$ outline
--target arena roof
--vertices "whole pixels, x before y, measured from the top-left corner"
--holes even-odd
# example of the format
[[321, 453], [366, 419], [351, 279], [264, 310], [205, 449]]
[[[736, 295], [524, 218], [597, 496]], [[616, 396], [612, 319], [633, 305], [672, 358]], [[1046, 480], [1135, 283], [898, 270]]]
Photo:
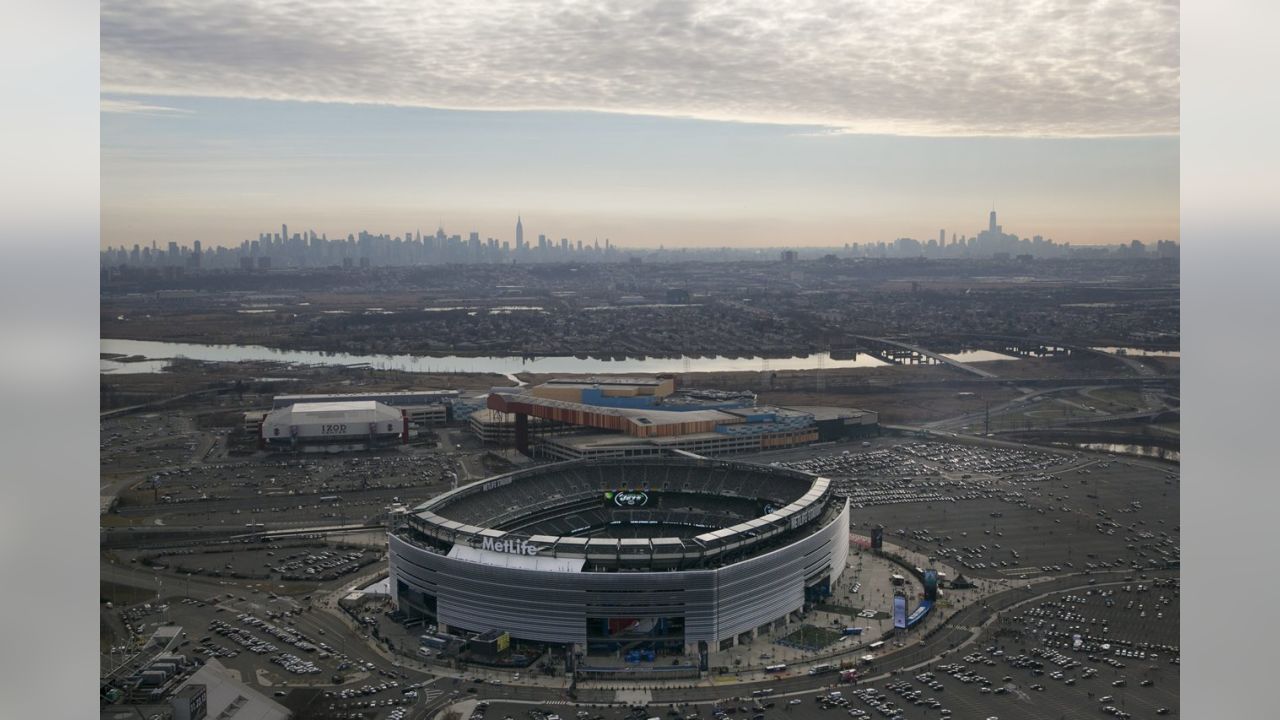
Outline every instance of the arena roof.
[[402, 415], [399, 409], [372, 400], [360, 401], [309, 403], [297, 403], [270, 412], [263, 421], [262, 432], [264, 437], [273, 437], [275, 429], [283, 429], [281, 434], [290, 427], [297, 427], [304, 430], [321, 426], [347, 425], [347, 434], [364, 434], [368, 423], [381, 423], [379, 430], [384, 430], [387, 424], [394, 425], [398, 430], [402, 421]]
[[409, 391], [367, 392], [323, 394], [290, 394], [278, 395], [273, 398], [273, 409], [278, 409], [294, 404], [334, 403], [372, 400], [389, 404], [403, 405], [408, 401], [420, 401], [426, 404], [460, 396], [461, 392], [457, 390], [411, 390]]
[[375, 410], [379, 403], [371, 400], [319, 402], [307, 403], [296, 403], [291, 407], [295, 413], [321, 414], [329, 413], [359, 411]]
[[297, 420], [303, 421], [308, 420], [314, 421], [323, 420], [329, 422], [340, 420], [354, 421], [401, 417], [400, 411], [387, 405], [371, 400], [359, 401], [328, 402], [312, 403], [297, 403], [273, 412], [272, 415], [283, 413]]

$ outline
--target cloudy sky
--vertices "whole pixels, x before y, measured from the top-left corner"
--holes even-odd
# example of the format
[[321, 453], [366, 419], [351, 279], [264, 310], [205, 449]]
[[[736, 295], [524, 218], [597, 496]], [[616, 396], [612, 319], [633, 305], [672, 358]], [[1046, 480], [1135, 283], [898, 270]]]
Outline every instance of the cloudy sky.
[[515, 213], [525, 216], [527, 232], [587, 239], [607, 236], [625, 245], [824, 245], [977, 231], [994, 202], [1008, 231], [1082, 244], [1178, 238], [1178, 5], [1171, 0], [995, 0], [969, 3], [899, 0], [693, 2], [689, 0], [565, 2], [390, 0], [385, 2], [106, 0], [101, 4], [103, 244], [200, 239], [206, 244], [234, 244], [280, 225], [344, 236], [359, 229], [395, 233], [421, 228], [511, 239]]

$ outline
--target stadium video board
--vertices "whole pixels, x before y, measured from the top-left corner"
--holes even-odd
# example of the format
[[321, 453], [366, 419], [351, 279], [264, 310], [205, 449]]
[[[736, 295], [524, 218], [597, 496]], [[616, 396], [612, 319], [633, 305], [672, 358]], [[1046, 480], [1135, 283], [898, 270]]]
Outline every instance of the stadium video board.
[[893, 624], [895, 628], [902, 629], [907, 629], [907, 599], [904, 595], [898, 594], [893, 597]]
[[649, 496], [647, 492], [639, 491], [620, 490], [618, 491], [605, 491], [604, 498], [606, 503], [621, 508], [637, 508], [646, 506], [649, 502]]

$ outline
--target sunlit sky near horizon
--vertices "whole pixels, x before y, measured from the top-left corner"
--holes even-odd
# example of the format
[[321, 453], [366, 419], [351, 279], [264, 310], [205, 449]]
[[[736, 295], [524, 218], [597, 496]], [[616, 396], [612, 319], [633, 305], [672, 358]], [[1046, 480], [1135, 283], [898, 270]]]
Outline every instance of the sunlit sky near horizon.
[[812, 246], [976, 233], [994, 202], [1006, 231], [1079, 244], [1178, 239], [1178, 3], [1165, 0], [1035, 0], [965, 5], [943, 2], [654, 2], [330, 3], [107, 0], [102, 4], [102, 244], [107, 245], [176, 241], [228, 245], [288, 226], [340, 237], [356, 232], [446, 231], [512, 240], [517, 212], [524, 217], [526, 237], [608, 238], [625, 246]]

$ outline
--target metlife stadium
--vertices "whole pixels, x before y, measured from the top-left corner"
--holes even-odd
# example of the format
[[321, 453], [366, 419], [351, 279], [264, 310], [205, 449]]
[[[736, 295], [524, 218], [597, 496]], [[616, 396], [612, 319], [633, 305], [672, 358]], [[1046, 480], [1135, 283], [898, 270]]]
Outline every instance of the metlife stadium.
[[398, 610], [411, 618], [427, 618], [445, 632], [504, 631], [521, 640], [561, 644], [576, 652], [611, 653], [623, 647], [645, 647], [664, 653], [695, 654], [724, 649], [760, 631], [784, 624], [807, 603], [824, 597], [844, 568], [849, 549], [848, 502], [833, 495], [829, 480], [793, 470], [716, 460], [665, 458], [566, 461], [499, 476], [453, 490], [417, 507], [390, 535], [390, 573]]

